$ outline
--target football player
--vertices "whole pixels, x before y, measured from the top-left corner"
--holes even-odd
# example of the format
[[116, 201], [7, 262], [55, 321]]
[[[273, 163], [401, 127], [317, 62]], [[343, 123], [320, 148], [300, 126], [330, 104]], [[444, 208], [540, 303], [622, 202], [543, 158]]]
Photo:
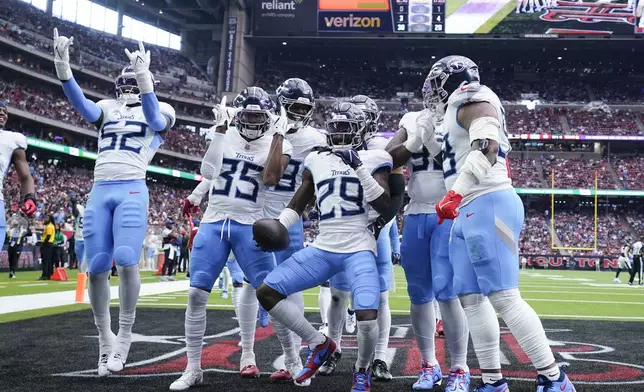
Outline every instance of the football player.
[[[454, 270], [454, 285], [465, 311], [482, 375], [482, 382], [474, 391], [481, 392], [508, 391], [508, 384], [501, 374], [498, 312], [538, 372], [536, 387], [537, 392], [574, 392], [575, 388], [566, 375], [565, 368], [557, 365], [537, 313], [521, 297], [518, 287], [519, 274], [518, 243], [524, 219], [523, 204], [513, 188], [508, 173], [506, 157], [510, 149], [506, 128], [504, 110], [498, 97], [488, 88], [481, 84], [477, 65], [471, 59], [461, 56], [446, 56], [433, 65], [423, 87], [424, 104], [433, 117], [420, 119], [420, 128], [432, 129], [432, 118], [444, 119], [444, 153], [443, 166], [448, 193], [435, 206], [440, 222], [456, 219], [451, 230], [449, 251]], [[450, 328], [446, 321], [446, 334]]]
[[[283, 138], [287, 128], [285, 114], [275, 116], [275, 104], [263, 89], [253, 86], [243, 90], [235, 100], [236, 111], [226, 109], [224, 98], [217, 109], [216, 132], [201, 165], [201, 174], [211, 182], [209, 202], [193, 244], [190, 268], [191, 279], [185, 321], [186, 340], [188, 363], [185, 373], [170, 386], [170, 390], [184, 390], [202, 382], [201, 359], [202, 342], [206, 324], [206, 305], [212, 288], [228, 258], [231, 250], [250, 284], [245, 285], [240, 296], [238, 320], [241, 328], [242, 352], [240, 363], [241, 377], [258, 377], [260, 372], [257, 368], [253, 349], [258, 308], [258, 304], [254, 288], [258, 286], [275, 265], [273, 253], [261, 251], [253, 242], [252, 223], [264, 217], [265, 188], [277, 184], [290, 160], [292, 146]], [[235, 116], [235, 127], [229, 127], [232, 112]]]
[[[370, 222], [374, 222], [378, 229], [377, 244], [377, 255], [376, 259], [380, 283], [380, 299], [378, 313], [378, 323], [379, 335], [373, 363], [371, 367], [375, 379], [381, 381], [390, 381], [392, 377], [386, 361], [389, 336], [391, 325], [391, 316], [388, 299], [389, 284], [392, 276], [392, 246], [390, 233], [395, 222], [394, 218], [384, 222], [377, 211], [371, 210], [369, 214]], [[336, 344], [336, 351], [331, 357], [319, 370], [320, 375], [330, 375], [334, 372], [341, 355], [341, 340], [347, 300], [351, 294], [351, 285], [345, 273], [341, 272], [333, 277], [330, 281], [332, 300], [329, 312], [329, 336]], [[364, 95], [358, 95], [351, 98], [349, 102], [353, 103], [364, 112], [367, 117], [367, 122], [360, 149], [369, 150], [384, 150], [390, 140], [378, 135], [379, 119], [381, 111], [372, 99]], [[405, 191], [405, 184], [401, 167], [389, 176], [389, 187], [391, 199], [390, 208], [384, 215], [395, 218], [396, 212], [402, 207]]]
[[[102, 376], [121, 371], [126, 363], [131, 343], [131, 334], [140, 287], [138, 264], [146, 233], [149, 197], [145, 181], [147, 166], [175, 122], [175, 111], [171, 106], [158, 100], [154, 92], [154, 80], [150, 71], [150, 52], [145, 50], [143, 43], [139, 42], [139, 49], [132, 53], [125, 48], [130, 63], [117, 78], [115, 83], [117, 99], [106, 99], [96, 103], [86, 98], [73, 76], [69, 62], [69, 48], [74, 39], [58, 35], [58, 31], [54, 28], [54, 64], [65, 94], [79, 113], [89, 122], [95, 125], [99, 131], [98, 152], [94, 173], [94, 184], [85, 210], [83, 234], [85, 240], [89, 277], [89, 295], [99, 336], [99, 353], [98, 374]], [[120, 277], [120, 294], [119, 331], [115, 337], [112, 331], [109, 309], [110, 291], [108, 279], [113, 259]]]
[[412, 386], [414, 390], [430, 390], [442, 382], [442, 372], [435, 356], [436, 315], [433, 304], [434, 297], [438, 300], [442, 315], [447, 346], [450, 356], [450, 371], [446, 391], [468, 391], [470, 380], [469, 369], [466, 362], [468, 339], [468, 328], [466, 318], [453, 286], [453, 271], [449, 256], [448, 243], [451, 224], [438, 225], [438, 217], [435, 211], [435, 205], [446, 193], [441, 163], [443, 159], [452, 159], [441, 152], [441, 134], [431, 129], [420, 129], [417, 125], [418, 119], [430, 117], [430, 112], [424, 111], [406, 113], [400, 121], [399, 129], [387, 148], [394, 161], [395, 168], [406, 164], [411, 173], [408, 186], [410, 201], [405, 210], [405, 222], [403, 229], [401, 249], [402, 264], [407, 280], [407, 288], [410, 299], [410, 317], [415, 336], [421, 355], [421, 367], [417, 379]]
[[301, 185], [287, 207], [280, 213], [279, 220], [287, 229], [298, 223], [306, 206], [315, 198], [320, 215], [319, 233], [312, 245], [296, 253], [270, 273], [257, 291], [258, 298], [273, 319], [279, 321], [306, 341], [311, 350], [303, 369], [295, 379], [296, 383], [301, 383], [313, 377], [318, 369], [335, 351], [335, 343], [317, 330], [308, 322], [296, 304], [287, 297], [292, 294], [320, 285], [339, 272], [345, 271], [350, 282], [358, 321], [358, 359], [353, 370], [353, 390], [369, 390], [371, 374], [370, 364], [378, 336], [378, 325], [377, 320], [380, 285], [375, 261], [376, 241], [368, 221], [369, 210], [373, 208], [382, 213], [388, 210], [390, 202], [388, 180], [392, 159], [384, 150], [355, 150], [362, 145], [362, 136], [367, 123], [365, 114], [359, 107], [347, 102], [339, 102], [333, 105], [331, 116], [326, 123], [328, 148], [312, 152], [305, 159]]
[[[285, 109], [288, 125], [288, 130], [285, 135], [286, 140], [292, 145], [293, 149], [288, 165], [279, 183], [267, 190], [265, 205], [265, 217], [276, 219], [288, 204], [301, 184], [304, 167], [304, 160], [314, 148], [326, 146], [326, 139], [324, 135], [309, 125], [315, 106], [313, 91], [307, 82], [298, 78], [290, 78], [283, 82], [276, 90], [276, 95], [279, 106]], [[273, 327], [280, 342], [285, 355], [285, 368], [277, 371], [271, 375], [270, 380], [275, 381], [290, 381], [303, 369], [299, 353], [301, 346], [301, 339], [277, 320], [273, 320]], [[290, 242], [287, 249], [274, 253], [278, 265], [290, 257], [296, 252], [304, 248], [304, 234], [303, 223], [301, 219], [289, 228], [289, 236]], [[297, 292], [289, 295], [289, 300], [296, 304], [304, 315], [304, 299], [302, 293]]]
[[69, 198], [72, 209], [72, 213], [74, 217], [74, 236], [75, 244], [74, 248], [77, 258], [78, 268], [80, 273], [85, 273], [87, 270], [87, 265], [85, 255], [85, 246], [83, 234], [83, 219], [85, 211], [85, 206], [76, 200], [76, 197]]
[[23, 135], [16, 132], [12, 132], [4, 129], [8, 120], [8, 110], [6, 104], [0, 100], [0, 207], [1, 211], [0, 220], [0, 239], [4, 240], [6, 232], [6, 226], [4, 206], [4, 199], [2, 188], [5, 174], [13, 163], [21, 185], [22, 203], [21, 210], [26, 216], [30, 217], [34, 215], [37, 210], [35, 195], [35, 188], [33, 179], [31, 175], [25, 152], [27, 148], [27, 138]]
[[618, 278], [622, 270], [627, 270], [630, 276], [631, 270], [630, 260], [631, 254], [630, 256], [631, 250], [629, 244], [625, 244], [622, 248], [620, 254], [618, 258], [618, 263], [619, 263], [618, 267], [614, 281], [616, 283], [622, 283]]

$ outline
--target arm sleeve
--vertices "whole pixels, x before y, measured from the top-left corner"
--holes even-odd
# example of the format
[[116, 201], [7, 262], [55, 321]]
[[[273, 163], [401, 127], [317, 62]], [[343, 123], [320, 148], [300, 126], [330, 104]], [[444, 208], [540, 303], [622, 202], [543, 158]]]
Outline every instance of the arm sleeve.
[[71, 102], [75, 109], [88, 121], [96, 125], [102, 118], [103, 112], [99, 105], [85, 97], [82, 90], [73, 77], [66, 81], [62, 81], [63, 90], [65, 94]]
[[213, 133], [213, 140], [210, 144], [208, 149], [202, 161], [201, 168], [201, 173], [205, 179], [210, 180], [218, 176], [221, 169], [223, 158], [223, 152], [225, 140], [225, 134], [217, 133]]
[[168, 127], [168, 122], [170, 122], [170, 126], [172, 126], [173, 120], [170, 116], [166, 117], [161, 111], [159, 101], [154, 93], [141, 94], [141, 102], [144, 115], [149, 127], [156, 132], [166, 131]]
[[397, 220], [394, 220], [390, 230], [390, 237], [392, 252], [395, 253], [400, 253], [400, 247], [399, 234], [398, 229]]

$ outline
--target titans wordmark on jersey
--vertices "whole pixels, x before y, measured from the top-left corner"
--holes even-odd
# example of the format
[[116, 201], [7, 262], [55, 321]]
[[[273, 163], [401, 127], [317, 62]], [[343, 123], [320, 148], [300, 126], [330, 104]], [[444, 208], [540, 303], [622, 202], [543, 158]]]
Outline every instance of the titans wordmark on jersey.
[[[410, 202], [405, 210], [405, 215], [414, 214], [428, 214], [435, 213], [435, 205], [447, 192], [445, 184], [444, 176], [450, 176], [456, 174], [447, 172], [444, 175], [441, 163], [442, 157], [432, 158], [426, 147], [423, 147], [413, 153], [407, 164], [410, 174], [407, 191], [410, 198]], [[405, 113], [400, 122], [400, 127], [406, 130], [408, 135], [412, 132], [416, 132], [416, 122], [422, 111]], [[440, 132], [440, 129], [435, 131]]]
[[[320, 213], [319, 232], [312, 246], [327, 251], [341, 253], [350, 253], [367, 250], [377, 253], [376, 246], [376, 241], [372, 233], [368, 228], [370, 206], [364, 195], [362, 186], [354, 170], [343, 162], [342, 159], [329, 152], [312, 152], [306, 157], [304, 165], [311, 172], [315, 185], [316, 204]], [[388, 153], [382, 150], [362, 150], [358, 152], [364, 167], [372, 173], [384, 167], [392, 168], [392, 158]]]
[[[129, 180], [144, 179], [147, 167], [159, 147], [163, 142], [162, 136], [150, 128], [146, 122], [142, 107], [139, 105], [130, 107], [116, 100], [102, 100], [97, 103], [103, 112], [103, 122], [99, 129], [98, 156], [95, 167], [94, 176], [94, 181]], [[158, 102], [161, 113], [170, 118], [172, 127], [175, 121], [175, 111], [168, 103]]]
[[286, 207], [301, 184], [304, 167], [304, 161], [313, 148], [320, 146], [326, 146], [326, 137], [321, 132], [314, 128], [310, 127], [303, 127], [296, 132], [285, 135], [287, 141], [291, 143], [292, 147], [292, 153], [289, 163], [282, 176], [279, 183], [275, 186], [268, 188], [265, 203], [266, 218], [277, 218], [283, 209]]
[[[256, 140], [249, 142], [242, 137], [235, 127], [230, 127], [227, 131], [225, 136], [222, 166], [219, 176], [213, 179], [210, 192], [208, 207], [201, 222], [211, 223], [226, 219], [237, 221], [242, 224], [251, 224], [264, 217], [265, 200], [267, 192], [263, 182], [263, 171], [270, 152], [270, 147], [274, 133], [268, 133]], [[289, 141], [283, 140], [283, 155], [291, 156], [293, 149]]]
[[13, 153], [16, 149], [27, 150], [27, 140], [25, 136], [19, 133], [0, 129], [0, 201], [4, 200], [2, 189], [3, 187], [4, 178], [11, 164]]
[[499, 99], [493, 91], [484, 85], [473, 83], [457, 89], [449, 98], [443, 126], [445, 131], [443, 169], [447, 189], [451, 189], [456, 179], [455, 174], [460, 171], [471, 149], [470, 136], [467, 130], [462, 127], [457, 118], [459, 108], [468, 103], [486, 102], [492, 105], [496, 110], [501, 127], [499, 131], [498, 139], [499, 149], [496, 163], [492, 167], [485, 178], [478, 184], [472, 187], [463, 197], [462, 207], [475, 198], [488, 193], [512, 188], [512, 183], [508, 171], [506, 158], [511, 148], [508, 138], [505, 120], [505, 112]]

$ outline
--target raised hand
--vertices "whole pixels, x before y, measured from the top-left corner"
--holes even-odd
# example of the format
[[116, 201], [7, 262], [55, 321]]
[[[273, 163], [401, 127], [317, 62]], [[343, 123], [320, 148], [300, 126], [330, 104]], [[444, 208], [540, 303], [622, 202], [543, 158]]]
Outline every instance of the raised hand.
[[220, 103], [215, 105], [212, 110], [215, 118], [215, 127], [219, 127], [223, 126], [228, 127], [235, 116], [237, 112], [237, 108], [228, 107], [226, 106], [227, 100], [226, 96], [223, 96]]
[[53, 32], [54, 50], [54, 62], [58, 78], [64, 81], [68, 80], [72, 78], [72, 74], [69, 62], [70, 61], [69, 54], [69, 48], [73, 43], [73, 37], [68, 38], [64, 36], [59, 35], [57, 28], [54, 28]]
[[138, 45], [139, 49], [131, 53], [126, 47], [125, 52], [129, 59], [131, 64], [131, 66], [135, 73], [138, 74], [146, 72], [149, 72], [150, 60], [151, 62], [149, 49], [146, 53], [144, 45], [142, 41], [138, 41]]
[[272, 130], [277, 134], [284, 136], [288, 130], [288, 121], [285, 109], [283, 105], [280, 105], [280, 116], [273, 116]]

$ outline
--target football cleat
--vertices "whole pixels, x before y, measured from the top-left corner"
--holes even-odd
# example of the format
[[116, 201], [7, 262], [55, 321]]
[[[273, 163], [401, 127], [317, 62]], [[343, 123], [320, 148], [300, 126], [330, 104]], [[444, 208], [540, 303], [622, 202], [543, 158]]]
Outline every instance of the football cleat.
[[574, 385], [570, 381], [566, 373], [566, 366], [560, 366], [560, 376], [558, 380], [554, 381], [550, 380], [544, 375], [539, 375], [537, 378], [537, 383], [536, 392], [576, 392]]
[[464, 369], [457, 368], [457, 369], [450, 371], [449, 378], [444, 392], [468, 392], [470, 384], [470, 373], [463, 370]]
[[259, 377], [260, 373], [260, 372], [259, 368], [255, 365], [254, 364], [250, 364], [245, 366], [241, 369], [240, 374], [242, 378], [255, 378]]
[[318, 370], [318, 374], [325, 376], [329, 376], [334, 373], [338, 363], [340, 360], [342, 355], [341, 352], [335, 351], [329, 358]]
[[221, 293], [221, 298], [223, 299], [227, 299], [229, 298], [229, 294], [228, 290], [223, 290]]
[[432, 366], [427, 362], [423, 361], [421, 370], [419, 371], [417, 380], [412, 386], [412, 390], [432, 390], [436, 386], [441, 384], [443, 376], [440, 367], [438, 363]]
[[99, 377], [106, 377], [110, 375], [111, 373], [107, 368], [107, 363], [109, 355], [107, 354], [102, 354], [99, 359], [97, 372]]
[[352, 387], [351, 392], [371, 392], [371, 370], [362, 368], [357, 370], [356, 371], [354, 367], [353, 374], [353, 383]]
[[371, 368], [374, 376], [377, 381], [391, 381], [393, 377], [390, 372], [386, 363], [383, 360], [377, 359], [373, 361]]
[[293, 381], [293, 377], [292, 376], [287, 369], [283, 368], [272, 373], [269, 379], [269, 382], [289, 382]]
[[203, 384], [203, 373], [201, 369], [196, 370], [190, 369], [186, 369], [180, 378], [176, 380], [170, 385], [169, 389], [172, 391], [181, 391], [186, 390], [194, 386]]
[[506, 379], [504, 377], [492, 384], [484, 383], [481, 381], [479, 385], [472, 392], [510, 392], [509, 387]]
[[111, 374], [107, 367], [107, 363], [111, 352], [117, 336], [110, 332], [110, 337], [102, 345], [99, 339], [99, 358], [97, 372], [100, 377], [105, 377]]
[[301, 384], [305, 381], [315, 376], [316, 373], [320, 366], [328, 360], [332, 356], [336, 349], [336, 344], [330, 338], [326, 337], [325, 343], [320, 344], [310, 351], [305, 364], [302, 370], [295, 379], [298, 384]]
[[264, 328], [268, 327], [268, 326], [270, 322], [269, 314], [260, 304], [258, 314], [259, 322], [261, 327]]
[[303, 366], [300, 358], [298, 357], [296, 362], [295, 363], [290, 365], [286, 365], [288, 371], [295, 385], [305, 387], [310, 385], [311, 381], [311, 379], [307, 379], [299, 383], [296, 380], [297, 375], [301, 372], [302, 372]]
[[621, 280], [617, 278], [614, 278], [614, 282], [617, 283], [621, 283]]
[[122, 371], [124, 367], [127, 360], [131, 343], [131, 338], [125, 339], [117, 336], [113, 346], [113, 350], [108, 359], [107, 363], [107, 367], [109, 371], [113, 373]]
[[347, 333], [351, 334], [355, 332], [356, 327], [357, 323], [355, 313], [355, 311], [351, 312], [348, 308], [347, 313], [348, 313], [345, 319], [345, 329]]
[[322, 323], [318, 329], [318, 331], [326, 336], [329, 332], [329, 328], [328, 323], [324, 323], [323, 325]]

